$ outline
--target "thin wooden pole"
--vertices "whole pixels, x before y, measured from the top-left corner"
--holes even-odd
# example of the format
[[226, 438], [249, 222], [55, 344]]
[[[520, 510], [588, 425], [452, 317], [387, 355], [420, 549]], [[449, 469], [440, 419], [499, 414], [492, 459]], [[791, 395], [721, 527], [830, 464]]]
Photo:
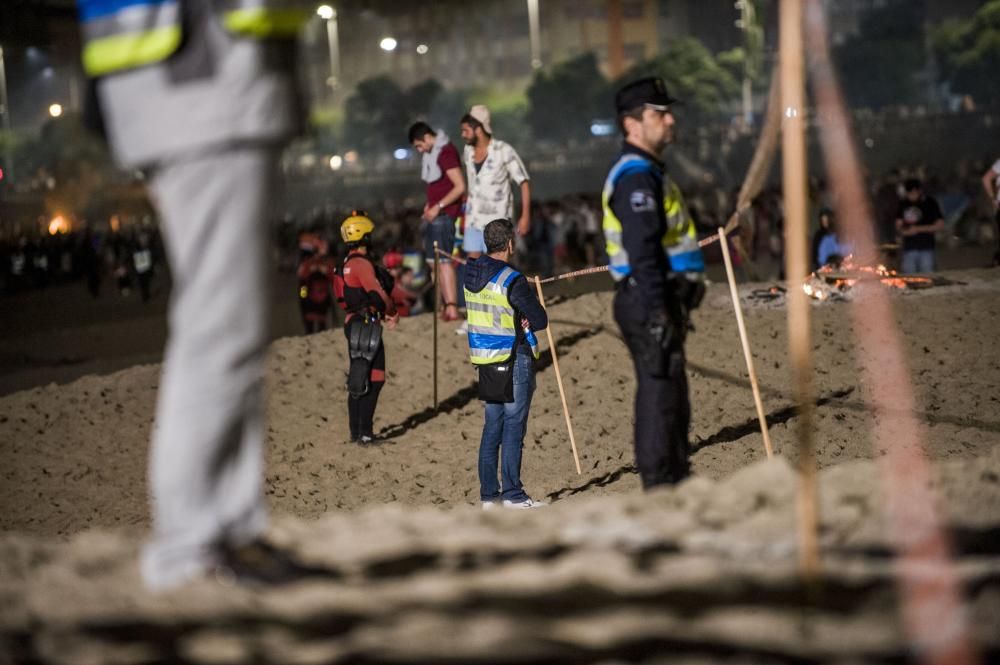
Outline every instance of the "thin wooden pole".
[[[561, 400], [575, 464], [578, 475], [582, 474], [576, 443], [569, 410], [559, 367], [557, 353], [552, 332], [551, 320], [546, 331]], [[535, 283], [539, 301], [547, 313], [547, 309], [541, 285], [540, 277], [536, 276]]]
[[765, 447], [766, 454], [769, 459], [773, 457], [773, 450], [759, 389], [755, 368], [746, 330], [730, 255], [724, 228], [719, 227], [719, 238], [724, 260], [743, 350], [751, 383], [754, 400]]
[[801, 0], [781, 0], [779, 42], [783, 120], [783, 187], [785, 206], [785, 252], [788, 304], [789, 348], [793, 373], [793, 381], [798, 408], [797, 436], [799, 447], [799, 467], [801, 478], [797, 495], [799, 556], [802, 573], [810, 580], [817, 579], [819, 571], [817, 477], [812, 428], [814, 405], [813, 369], [811, 351], [810, 303], [801, 287], [808, 273], [806, 184], [808, 175], [805, 135], [805, 84], [803, 50], [803, 20]]
[[433, 319], [433, 407], [436, 411], [438, 407], [438, 312], [437, 310], [440, 297], [439, 260], [438, 249], [438, 241], [435, 240], [433, 244], [434, 251], [433, 264], [433, 274], [435, 294], [434, 295], [434, 308], [432, 312]]

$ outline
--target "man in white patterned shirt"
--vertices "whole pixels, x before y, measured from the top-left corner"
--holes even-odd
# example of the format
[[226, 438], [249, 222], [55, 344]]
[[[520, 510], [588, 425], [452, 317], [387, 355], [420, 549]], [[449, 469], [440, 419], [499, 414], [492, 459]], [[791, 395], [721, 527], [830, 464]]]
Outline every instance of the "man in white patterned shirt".
[[465, 216], [465, 230], [463, 248], [470, 257], [476, 258], [485, 251], [483, 231], [488, 223], [501, 218], [513, 221], [514, 217], [512, 181], [520, 187], [521, 213], [516, 226], [518, 234], [523, 237], [530, 231], [530, 186], [528, 173], [520, 157], [510, 145], [498, 139], [493, 138], [489, 111], [484, 105], [475, 105], [461, 120], [461, 135], [465, 143], [464, 156], [468, 186], [468, 198]]

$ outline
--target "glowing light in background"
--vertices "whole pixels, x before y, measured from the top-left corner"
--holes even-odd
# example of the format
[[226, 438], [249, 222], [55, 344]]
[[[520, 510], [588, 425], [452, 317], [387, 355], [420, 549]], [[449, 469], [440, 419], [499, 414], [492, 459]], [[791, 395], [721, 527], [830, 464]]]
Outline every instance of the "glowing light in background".
[[593, 136], [608, 136], [614, 134], [616, 130], [616, 127], [613, 121], [606, 120], [593, 121], [590, 127], [590, 131]]
[[65, 234], [70, 231], [69, 222], [61, 215], [57, 214], [50, 222], [48, 226], [48, 231], [50, 235]]

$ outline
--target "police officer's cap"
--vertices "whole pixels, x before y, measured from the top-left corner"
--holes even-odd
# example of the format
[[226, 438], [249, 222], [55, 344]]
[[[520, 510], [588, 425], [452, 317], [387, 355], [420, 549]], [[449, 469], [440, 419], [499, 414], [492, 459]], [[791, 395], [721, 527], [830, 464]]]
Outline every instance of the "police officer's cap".
[[642, 106], [646, 106], [655, 110], [666, 111], [670, 105], [679, 101], [670, 96], [662, 78], [656, 77], [648, 77], [631, 82], [620, 89], [617, 93], [615, 99], [616, 110], [619, 114], [630, 111]]

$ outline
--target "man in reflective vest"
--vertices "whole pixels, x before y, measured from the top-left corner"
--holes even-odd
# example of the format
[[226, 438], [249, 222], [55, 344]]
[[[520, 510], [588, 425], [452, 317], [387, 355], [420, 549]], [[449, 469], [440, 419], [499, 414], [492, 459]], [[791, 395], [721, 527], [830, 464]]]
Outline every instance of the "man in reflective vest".
[[693, 224], [677, 186], [666, 178], [660, 154], [672, 139], [674, 120], [669, 107], [674, 102], [660, 78], [646, 78], [624, 86], [615, 97], [619, 126], [626, 140], [621, 154], [609, 172], [603, 192], [604, 232], [611, 273], [617, 284], [613, 313], [634, 361], [637, 378], [634, 442], [637, 467], [645, 489], [677, 482], [688, 474], [688, 431], [690, 414], [683, 342], [690, 325], [689, 312], [699, 304], [704, 293], [703, 277], [704, 265]]
[[148, 587], [164, 590], [220, 567], [240, 581], [282, 583], [310, 572], [262, 538], [268, 521], [263, 494], [263, 365], [268, 337], [268, 212], [275, 198], [274, 166], [281, 147], [298, 131], [301, 117], [293, 72], [295, 32], [308, 15], [307, 6], [264, 0], [77, 0], [84, 38], [83, 64], [93, 83], [93, 99], [115, 157], [126, 168], [144, 170], [158, 213], [174, 280], [169, 312], [170, 330], [160, 385], [149, 472], [153, 522], [152, 538], [142, 551], [141, 572]]
[[[486, 254], [467, 263], [464, 280], [471, 362], [480, 370], [480, 398], [484, 399], [484, 384], [489, 374], [507, 389], [507, 395], [485, 396], [485, 421], [479, 451], [479, 473], [482, 509], [491, 509], [498, 506], [518, 509], [533, 508], [545, 505], [531, 499], [522, 486], [520, 475], [522, 449], [530, 406], [535, 386], [534, 363], [539, 356], [538, 343], [534, 333], [548, 326], [547, 315], [526, 279], [507, 263], [514, 251], [515, 227], [508, 219], [498, 219], [489, 223], [483, 231]], [[501, 485], [497, 481], [498, 463], [501, 471]]]

